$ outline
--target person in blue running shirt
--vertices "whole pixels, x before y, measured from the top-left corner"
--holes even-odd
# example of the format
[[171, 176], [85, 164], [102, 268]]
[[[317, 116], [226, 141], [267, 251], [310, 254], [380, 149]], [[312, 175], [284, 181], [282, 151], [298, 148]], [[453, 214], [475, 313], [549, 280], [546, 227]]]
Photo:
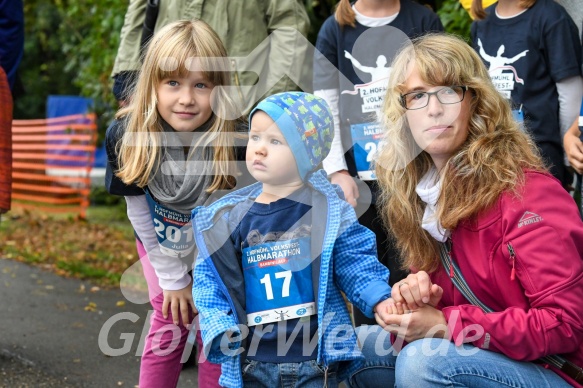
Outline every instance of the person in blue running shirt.
[[473, 45], [487, 67], [491, 78], [498, 91], [511, 102], [515, 119], [524, 124], [523, 128], [531, 134], [552, 174], [567, 188], [572, 183], [572, 177], [567, 168], [563, 139], [579, 115], [583, 93], [582, 60], [581, 43], [577, 27], [565, 9], [553, 0], [501, 0], [483, 10], [479, 0], [474, 0], [475, 20], [471, 27], [471, 36]]

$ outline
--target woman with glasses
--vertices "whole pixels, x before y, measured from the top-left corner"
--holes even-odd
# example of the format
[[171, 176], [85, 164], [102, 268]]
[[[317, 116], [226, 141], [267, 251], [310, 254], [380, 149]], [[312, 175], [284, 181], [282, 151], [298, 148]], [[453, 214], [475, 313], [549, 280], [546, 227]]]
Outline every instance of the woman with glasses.
[[[564, 387], [583, 383], [583, 370], [576, 381], [577, 365], [583, 365], [583, 226], [573, 200], [544, 166], [533, 140], [518, 127], [509, 104], [495, 88], [483, 63], [475, 51], [460, 39], [447, 35], [429, 35], [418, 39], [401, 51], [394, 61], [382, 112], [386, 143], [375, 164], [381, 191], [382, 214], [386, 225], [393, 234], [405, 265], [412, 273], [393, 287], [392, 294], [401, 315], [375, 310], [377, 321], [381, 327], [361, 329], [359, 335], [367, 361], [364, 368], [352, 376], [351, 383], [355, 387], [496, 386]], [[544, 356], [558, 354], [569, 361], [567, 374], [544, 361], [534, 361]], [[454, 280], [471, 291], [484, 306], [473, 305], [455, 285]]]

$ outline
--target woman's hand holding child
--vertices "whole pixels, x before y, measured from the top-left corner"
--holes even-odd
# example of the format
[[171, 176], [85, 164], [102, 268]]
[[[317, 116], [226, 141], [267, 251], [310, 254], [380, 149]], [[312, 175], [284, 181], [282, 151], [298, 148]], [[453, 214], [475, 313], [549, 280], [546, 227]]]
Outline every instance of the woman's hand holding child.
[[443, 290], [438, 284], [433, 284], [426, 272], [421, 271], [415, 274], [411, 274], [404, 280], [394, 285], [392, 289], [392, 297], [380, 303], [375, 306], [375, 318], [378, 324], [385, 329], [408, 342], [427, 337], [448, 337], [449, 333], [446, 320], [442, 312], [435, 308], [443, 296]]

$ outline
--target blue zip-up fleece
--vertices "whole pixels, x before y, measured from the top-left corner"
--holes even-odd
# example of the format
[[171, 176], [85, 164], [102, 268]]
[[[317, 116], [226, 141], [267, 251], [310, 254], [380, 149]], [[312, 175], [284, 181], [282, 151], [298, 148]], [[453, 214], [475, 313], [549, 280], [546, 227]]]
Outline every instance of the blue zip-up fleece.
[[[317, 362], [325, 367], [341, 362], [346, 364], [339, 367], [339, 380], [343, 380], [360, 367], [364, 359], [357, 344], [357, 340], [341, 290], [346, 297], [367, 316], [373, 317], [373, 307], [379, 302], [388, 298], [391, 290], [388, 284], [389, 272], [377, 259], [375, 237], [372, 232], [358, 223], [355, 212], [349, 204], [340, 198], [338, 192], [329, 182], [324, 171], [320, 170], [309, 176], [307, 185], [312, 188], [312, 257], [317, 257], [312, 264], [313, 281], [318, 313], [318, 345]], [[245, 286], [241, 265], [230, 237], [231, 233], [247, 210], [240, 206], [249, 198], [255, 198], [262, 192], [261, 182], [227, 195], [208, 207], [199, 207], [193, 211], [193, 226], [198, 252], [194, 273], [193, 298], [198, 310], [205, 352], [209, 361], [222, 364], [222, 372], [219, 382], [223, 387], [243, 387], [241, 364], [246, 351], [247, 318], [245, 308]]]

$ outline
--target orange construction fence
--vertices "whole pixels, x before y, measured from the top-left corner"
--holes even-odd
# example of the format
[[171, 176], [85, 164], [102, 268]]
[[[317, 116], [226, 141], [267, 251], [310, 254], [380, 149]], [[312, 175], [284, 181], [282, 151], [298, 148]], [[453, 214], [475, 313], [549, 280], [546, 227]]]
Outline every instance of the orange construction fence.
[[86, 210], [89, 205], [90, 179], [89, 174], [94, 161], [97, 135], [96, 114], [79, 114], [55, 118], [34, 120], [12, 120], [13, 160], [12, 183], [12, 205], [16, 207], [40, 210], [53, 213], [76, 213], [83, 219], [86, 215]]

